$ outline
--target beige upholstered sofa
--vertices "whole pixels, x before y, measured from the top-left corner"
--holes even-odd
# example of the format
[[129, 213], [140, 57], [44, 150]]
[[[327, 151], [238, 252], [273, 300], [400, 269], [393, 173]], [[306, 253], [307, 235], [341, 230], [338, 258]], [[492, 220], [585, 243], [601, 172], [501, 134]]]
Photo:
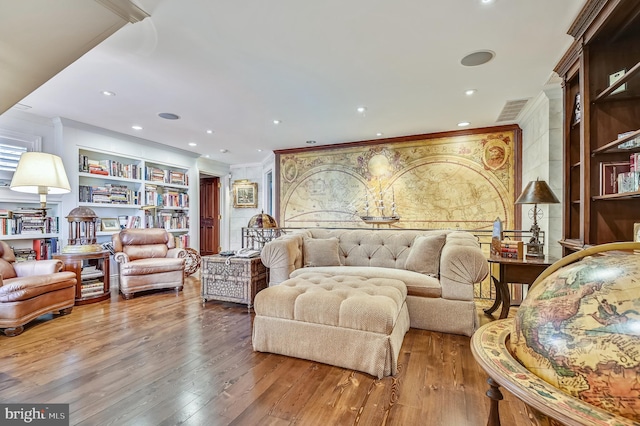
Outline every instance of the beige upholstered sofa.
[[366, 278], [383, 278], [401, 280], [406, 286], [406, 299], [411, 327], [429, 330], [471, 336], [477, 327], [477, 315], [474, 302], [474, 284], [483, 280], [488, 272], [488, 263], [481, 251], [476, 238], [468, 232], [444, 230], [427, 231], [407, 230], [350, 230], [314, 228], [294, 231], [264, 245], [261, 256], [263, 262], [270, 270], [270, 286], [275, 286], [287, 280], [309, 272], [339, 276], [356, 276]]

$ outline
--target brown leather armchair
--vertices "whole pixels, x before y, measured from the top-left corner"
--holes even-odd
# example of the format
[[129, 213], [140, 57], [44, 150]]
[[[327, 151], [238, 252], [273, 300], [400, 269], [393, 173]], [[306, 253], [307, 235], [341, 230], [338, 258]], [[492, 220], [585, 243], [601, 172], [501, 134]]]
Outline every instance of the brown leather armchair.
[[0, 240], [0, 327], [6, 336], [17, 336], [23, 332], [25, 324], [44, 314], [57, 311], [62, 315], [70, 313], [74, 305], [75, 299], [76, 275], [72, 272], [63, 272], [63, 262], [59, 260], [28, 261], [16, 263], [14, 252], [6, 242]]
[[174, 288], [178, 292], [183, 288], [184, 280], [185, 257], [186, 253], [184, 249], [175, 247], [175, 238], [164, 229], [154, 228], [147, 229], [127, 229], [111, 236], [115, 253], [114, 258], [119, 264], [119, 290], [126, 300], [131, 298], [134, 293], [148, 290]]

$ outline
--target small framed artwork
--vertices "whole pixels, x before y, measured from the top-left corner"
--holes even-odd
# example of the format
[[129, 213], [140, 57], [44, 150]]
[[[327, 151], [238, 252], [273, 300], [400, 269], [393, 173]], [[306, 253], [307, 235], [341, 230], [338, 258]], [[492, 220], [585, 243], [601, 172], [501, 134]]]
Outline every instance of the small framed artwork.
[[257, 208], [257, 183], [246, 180], [241, 180], [233, 182], [233, 208]]
[[101, 221], [101, 230], [104, 231], [120, 231], [121, 229], [117, 218], [102, 218]]
[[640, 242], [640, 223], [634, 223], [634, 229], [633, 227], [634, 232], [633, 239], [634, 242]]

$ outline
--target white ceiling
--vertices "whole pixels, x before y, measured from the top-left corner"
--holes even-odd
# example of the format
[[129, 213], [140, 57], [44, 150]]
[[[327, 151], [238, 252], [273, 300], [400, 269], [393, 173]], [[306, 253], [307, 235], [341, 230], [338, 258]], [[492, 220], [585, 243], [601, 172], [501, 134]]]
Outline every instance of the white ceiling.
[[[47, 117], [59, 116], [192, 151], [229, 164], [261, 162], [272, 150], [307, 146], [306, 140], [316, 140], [318, 145], [377, 139], [376, 132], [384, 133], [381, 138], [454, 130], [460, 121], [470, 121], [473, 128], [504, 124], [496, 121], [506, 101], [535, 97], [550, 79], [553, 68], [573, 40], [565, 33], [585, 0], [497, 0], [487, 6], [479, 0], [326, 0], [314, 2], [295, 0], [139, 0], [133, 2], [152, 16], [124, 27], [19, 102], [32, 107], [28, 112]], [[495, 60], [478, 67], [462, 67], [460, 60], [465, 54], [485, 49], [496, 52]], [[169, 122], [156, 116], [163, 111], [178, 114], [182, 119]], [[463, 92], [471, 87], [478, 92], [469, 98]], [[103, 89], [117, 93], [113, 98], [101, 95]], [[365, 115], [356, 111], [357, 106], [366, 106]], [[144, 129], [136, 132], [130, 126], [140, 125]], [[274, 126], [273, 119], [283, 120]]]

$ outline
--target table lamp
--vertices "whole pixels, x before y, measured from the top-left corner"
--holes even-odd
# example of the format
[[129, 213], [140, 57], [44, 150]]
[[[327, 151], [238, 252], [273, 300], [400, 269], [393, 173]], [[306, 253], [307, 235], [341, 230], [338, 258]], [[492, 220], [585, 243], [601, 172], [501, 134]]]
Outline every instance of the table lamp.
[[544, 258], [544, 252], [543, 245], [540, 241], [539, 236], [540, 229], [537, 222], [539, 217], [542, 218], [542, 210], [537, 208], [537, 204], [551, 204], [560, 202], [545, 181], [538, 180], [534, 181], [530, 181], [515, 202], [515, 204], [535, 204], [528, 216], [533, 219], [533, 224], [530, 230], [532, 236], [527, 246], [527, 252], [526, 256], [530, 258]]
[[25, 152], [21, 156], [11, 182], [10, 189], [14, 191], [27, 193], [40, 194], [41, 209], [46, 209], [46, 194], [60, 194], [69, 193], [71, 189], [61, 158], [56, 155], [40, 152]]

